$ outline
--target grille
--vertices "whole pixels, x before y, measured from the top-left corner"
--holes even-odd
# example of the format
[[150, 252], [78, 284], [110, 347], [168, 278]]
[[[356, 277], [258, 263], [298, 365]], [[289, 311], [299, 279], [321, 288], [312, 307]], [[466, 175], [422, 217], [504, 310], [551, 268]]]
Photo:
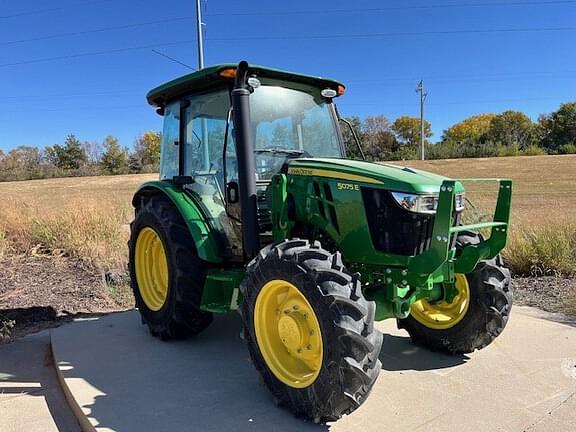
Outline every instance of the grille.
[[[434, 215], [420, 214], [408, 211], [399, 206], [392, 196], [389, 191], [369, 188], [362, 188], [362, 194], [371, 237], [375, 249], [382, 252], [406, 256], [413, 256], [421, 253], [429, 248], [431, 240], [434, 221]], [[459, 219], [459, 214], [455, 213], [453, 223], [457, 223]]]

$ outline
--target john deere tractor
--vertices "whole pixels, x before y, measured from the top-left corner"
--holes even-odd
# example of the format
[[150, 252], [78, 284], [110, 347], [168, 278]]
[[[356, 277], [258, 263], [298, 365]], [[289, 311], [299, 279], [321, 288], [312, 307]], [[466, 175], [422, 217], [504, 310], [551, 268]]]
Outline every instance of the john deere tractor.
[[239, 312], [243, 322], [243, 333], [252, 361], [276, 402], [300, 416], [319, 422], [333, 421], [355, 410], [368, 396], [381, 370], [379, 355], [383, 338], [373, 322], [393, 317], [417, 344], [448, 353], [468, 353], [488, 345], [504, 330], [512, 305], [509, 273], [498, 254], [506, 245], [512, 188], [510, 179], [468, 180], [497, 182], [499, 190], [492, 221], [468, 225], [461, 222], [466, 202], [462, 182], [410, 168], [347, 159], [335, 100], [343, 95], [346, 87], [339, 81], [242, 63], [208, 67], [154, 88], [146, 97], [164, 119], [159, 180], [143, 184], [132, 199], [135, 212], [129, 244], [131, 279], [138, 309], [152, 334], [162, 339], [186, 338], [207, 329], [215, 313]]

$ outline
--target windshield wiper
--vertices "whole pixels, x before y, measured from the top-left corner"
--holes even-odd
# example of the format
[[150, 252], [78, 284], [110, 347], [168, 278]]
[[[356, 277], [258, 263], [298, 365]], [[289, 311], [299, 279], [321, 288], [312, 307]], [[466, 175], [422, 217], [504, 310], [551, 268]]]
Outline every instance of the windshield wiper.
[[255, 149], [254, 152], [257, 153], [283, 154], [288, 155], [300, 156], [306, 153], [302, 150], [291, 149], [277, 148], [268, 148], [266, 149]]

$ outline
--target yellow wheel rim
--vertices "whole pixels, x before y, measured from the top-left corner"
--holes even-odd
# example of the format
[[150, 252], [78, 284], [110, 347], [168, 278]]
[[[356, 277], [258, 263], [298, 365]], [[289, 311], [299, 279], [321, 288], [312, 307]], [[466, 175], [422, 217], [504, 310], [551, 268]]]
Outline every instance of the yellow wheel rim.
[[149, 309], [153, 311], [157, 311], [161, 309], [165, 302], [168, 294], [168, 268], [165, 250], [162, 242], [157, 232], [153, 229], [149, 227], [145, 227], [140, 232], [136, 241], [135, 258], [135, 264], [136, 278], [140, 294], [144, 302]]
[[470, 291], [467, 279], [464, 274], [455, 274], [455, 286], [457, 293], [451, 303], [443, 301], [430, 303], [425, 300], [420, 300], [414, 303], [411, 308], [411, 316], [419, 322], [427, 327], [432, 329], [443, 330], [451, 328], [460, 322], [466, 314], [468, 310], [470, 302]]
[[293, 284], [283, 280], [272, 280], [264, 285], [259, 294], [256, 301], [254, 315], [254, 321], [257, 343], [267, 365], [279, 381], [293, 388], [303, 388], [312, 384], [318, 376], [321, 370], [323, 355], [323, 348], [322, 337], [318, 320], [314, 311], [307, 299]]

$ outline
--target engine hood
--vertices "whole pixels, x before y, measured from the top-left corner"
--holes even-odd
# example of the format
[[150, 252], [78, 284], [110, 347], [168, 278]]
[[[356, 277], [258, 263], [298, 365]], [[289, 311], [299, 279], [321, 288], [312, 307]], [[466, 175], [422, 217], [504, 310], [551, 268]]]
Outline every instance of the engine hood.
[[[424, 194], [438, 193], [443, 180], [449, 180], [449, 178], [417, 169], [393, 165], [343, 159], [315, 158], [300, 158], [289, 161], [288, 173], [295, 175], [305, 175], [327, 177], [344, 182], [357, 183], [398, 192]], [[457, 192], [463, 192], [464, 188], [458, 181], [455, 188]]]

